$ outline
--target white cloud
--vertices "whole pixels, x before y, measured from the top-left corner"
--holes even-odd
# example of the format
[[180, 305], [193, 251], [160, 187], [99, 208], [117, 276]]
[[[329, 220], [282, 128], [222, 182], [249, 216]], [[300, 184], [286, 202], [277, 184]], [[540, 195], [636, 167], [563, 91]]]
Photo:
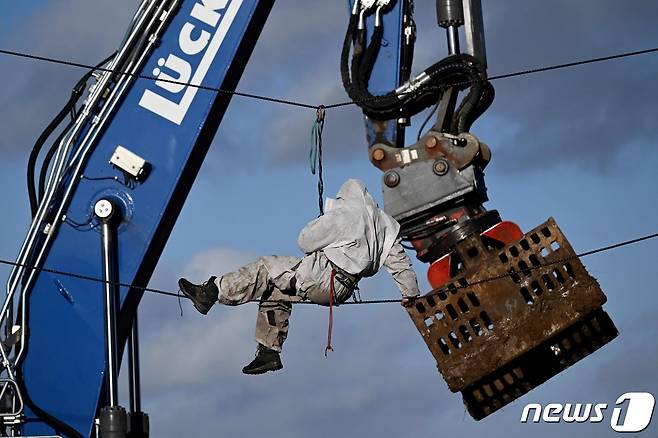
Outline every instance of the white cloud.
[[240, 368], [243, 361], [250, 356], [254, 348], [250, 340], [253, 336], [255, 317], [255, 306], [251, 305], [238, 309], [228, 309], [217, 305], [205, 318], [198, 315], [188, 301], [184, 300], [184, 316], [179, 318], [177, 314], [167, 321], [161, 321], [156, 336], [150, 336], [149, 341], [143, 348], [143, 365], [149, 372], [144, 375], [144, 386], [146, 391], [160, 392], [176, 389], [190, 385], [207, 384], [218, 378], [235, 374], [235, 370]]
[[[182, 299], [183, 316], [178, 315], [178, 305], [173, 303], [176, 298], [156, 297], [168, 301], [157, 306], [141, 305], [142, 330], [145, 341], [142, 351], [144, 368], [150, 371], [144, 374], [144, 386], [147, 391], [172, 391], [188, 385], [201, 384], [238, 368], [240, 363], [253, 352], [253, 346], [249, 341], [253, 336], [255, 309], [253, 305], [236, 308], [214, 307], [206, 317], [199, 315], [187, 299]], [[152, 284], [175, 284], [174, 279], [183, 276], [199, 284], [213, 275], [220, 275], [235, 269], [255, 259], [252, 254], [234, 249], [217, 247], [195, 253], [183, 269], [177, 270], [167, 262], [156, 271]], [[147, 304], [154, 297], [148, 297]]]
[[247, 263], [254, 261], [258, 256], [250, 252], [242, 251], [230, 248], [218, 247], [202, 251], [194, 255], [183, 271], [188, 276], [192, 279], [205, 280], [212, 275], [218, 276], [220, 274], [232, 271], [242, 266]]

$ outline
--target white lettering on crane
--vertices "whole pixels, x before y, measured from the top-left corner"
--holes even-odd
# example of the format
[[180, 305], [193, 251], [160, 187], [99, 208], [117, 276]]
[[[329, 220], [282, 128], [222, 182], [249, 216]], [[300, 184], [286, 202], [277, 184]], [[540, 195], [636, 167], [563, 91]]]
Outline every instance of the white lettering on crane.
[[217, 11], [217, 10], [225, 8], [228, 0], [202, 0], [203, 2], [195, 4], [191, 13], [191, 16], [215, 28], [221, 16]]
[[[209, 31], [197, 29], [194, 23], [186, 22], [181, 29], [178, 40], [180, 49], [184, 54], [192, 56], [205, 51], [196, 69], [185, 59], [170, 53], [166, 59], [161, 57], [157, 62], [158, 66], [153, 70], [153, 76], [157, 78], [154, 85], [169, 93], [175, 95], [174, 99], [162, 96], [155, 90], [145, 90], [138, 105], [178, 125], [181, 124], [190, 106], [212, 63], [241, 5], [244, 0], [232, 0], [229, 5], [228, 0], [201, 0], [194, 5], [190, 16], [199, 21], [216, 29], [213, 35]], [[222, 15], [218, 10], [224, 10]]]

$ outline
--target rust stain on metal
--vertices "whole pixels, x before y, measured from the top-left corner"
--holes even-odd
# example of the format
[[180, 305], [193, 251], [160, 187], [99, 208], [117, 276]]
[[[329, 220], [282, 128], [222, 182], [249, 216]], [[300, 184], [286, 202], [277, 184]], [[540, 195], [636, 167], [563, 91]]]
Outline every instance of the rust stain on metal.
[[378, 148], [374, 150], [373, 155], [372, 155], [374, 160], [379, 161], [383, 160], [385, 157], [385, 153], [383, 149], [379, 148]]
[[425, 141], [425, 146], [430, 149], [431, 149], [437, 146], [438, 142], [437, 138], [433, 136], [428, 136], [426, 140]]
[[483, 418], [542, 383], [608, 342], [618, 334], [614, 324], [601, 308], [606, 299], [597, 281], [588, 273], [554, 220], [550, 218], [547, 222], [525, 234], [518, 242], [499, 248], [477, 234], [458, 243], [454, 251], [462, 265], [462, 270], [444, 287], [419, 298], [408, 311], [413, 321], [436, 360], [438, 368], [452, 392], [461, 391], [470, 414], [477, 419]]

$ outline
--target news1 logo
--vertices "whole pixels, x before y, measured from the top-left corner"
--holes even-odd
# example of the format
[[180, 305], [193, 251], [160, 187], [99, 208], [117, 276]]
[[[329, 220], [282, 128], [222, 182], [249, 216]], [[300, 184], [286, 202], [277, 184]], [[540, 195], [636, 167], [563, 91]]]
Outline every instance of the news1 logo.
[[[520, 419], [521, 423], [531, 422], [536, 423], [542, 421], [546, 423], [601, 423], [606, 418], [608, 403], [579, 403], [571, 404], [551, 403], [544, 406], [536, 403], [530, 403], [524, 407]], [[641, 432], [649, 426], [653, 415], [655, 404], [655, 397], [649, 392], [629, 392], [620, 396], [616, 401], [610, 417], [610, 426], [614, 431], [634, 433]]]

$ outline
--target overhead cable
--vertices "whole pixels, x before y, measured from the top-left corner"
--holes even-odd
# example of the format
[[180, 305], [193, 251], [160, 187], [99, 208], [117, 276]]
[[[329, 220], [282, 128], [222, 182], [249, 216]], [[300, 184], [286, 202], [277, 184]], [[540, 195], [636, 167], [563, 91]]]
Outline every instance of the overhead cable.
[[[136, 286], [125, 283], [108, 281], [104, 279], [77, 273], [42, 267], [38, 267], [2, 259], [0, 259], [0, 264], [24, 268], [29, 270], [48, 273], [101, 283], [107, 283], [115, 286], [127, 288], [145, 292], [181, 298], [181, 296], [176, 292], [153, 288]], [[536, 270], [599, 253], [610, 251], [622, 247], [631, 245], [653, 239], [658, 238], [658, 233], [653, 233], [636, 238], [627, 240], [580, 253], [548, 263], [530, 267], [523, 271], [529, 271]], [[514, 275], [512, 272], [493, 277], [489, 277], [470, 282], [466, 285], [455, 285], [456, 289], [468, 288], [477, 285], [495, 281]], [[378, 300], [365, 300], [341, 303], [341, 305], [364, 304], [375, 304], [400, 303], [402, 299], [382, 299]], [[243, 304], [254, 302], [277, 303], [280, 300], [261, 300], [255, 299]], [[309, 301], [292, 302], [292, 304], [316, 304]], [[437, 292], [433, 291], [427, 295]]]
[[[316, 110], [320, 105], [242, 92], [229, 90], [185, 82], [163, 79], [151, 76], [105, 68], [79, 62], [60, 59], [52, 57], [41, 56], [29, 53], [0, 49], [0, 54], [69, 66], [88, 69], [92, 71], [100, 71], [129, 76], [137, 78], [171, 83], [211, 91], [280, 104], [301, 107]], [[658, 47], [647, 49], [620, 53], [612, 55], [529, 69], [489, 77], [488, 81], [499, 80], [562, 69], [625, 58], [658, 52]], [[365, 99], [358, 101], [352, 100], [325, 105], [324, 109], [331, 109], [338, 108], [378, 99], [377, 95], [370, 99]], [[469, 82], [450, 84], [442, 88], [448, 88], [453, 86], [468, 85]]]
[[75, 67], [88, 69], [92, 71], [96, 71], [107, 72], [136, 78], [169, 83], [225, 94], [233, 95], [281, 104], [307, 108], [316, 109], [318, 105], [312, 105], [285, 99], [282, 99], [230, 90], [196, 84], [161, 78], [102, 67], [98, 67], [93, 65], [50, 57], [36, 55], [22, 52], [0, 49], [0, 54], [30, 59], [40, 61]]

